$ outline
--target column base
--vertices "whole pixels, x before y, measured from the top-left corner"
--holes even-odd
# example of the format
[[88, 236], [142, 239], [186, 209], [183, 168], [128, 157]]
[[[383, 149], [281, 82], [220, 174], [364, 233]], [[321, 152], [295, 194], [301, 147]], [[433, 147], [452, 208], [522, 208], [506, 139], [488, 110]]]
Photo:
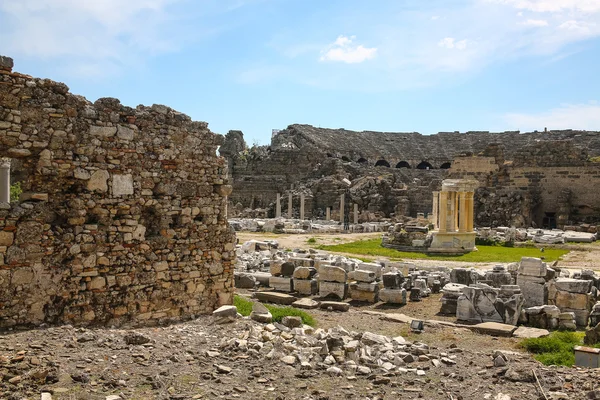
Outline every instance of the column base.
[[427, 250], [428, 253], [455, 254], [459, 255], [468, 253], [472, 251], [476, 250], [475, 243], [475, 239], [476, 235], [475, 232], [433, 232], [432, 236], [433, 236], [431, 245]]

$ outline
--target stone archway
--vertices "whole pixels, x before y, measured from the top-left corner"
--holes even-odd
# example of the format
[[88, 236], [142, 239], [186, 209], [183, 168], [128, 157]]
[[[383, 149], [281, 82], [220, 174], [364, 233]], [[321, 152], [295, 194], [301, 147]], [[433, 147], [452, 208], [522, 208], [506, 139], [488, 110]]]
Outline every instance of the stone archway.
[[406, 161], [401, 161], [396, 164], [396, 168], [408, 168], [408, 169], [412, 168], [408, 162]]
[[390, 165], [389, 162], [384, 159], [381, 159], [377, 161], [375, 165], [376, 167], [381, 166], [388, 167], [389, 169]]

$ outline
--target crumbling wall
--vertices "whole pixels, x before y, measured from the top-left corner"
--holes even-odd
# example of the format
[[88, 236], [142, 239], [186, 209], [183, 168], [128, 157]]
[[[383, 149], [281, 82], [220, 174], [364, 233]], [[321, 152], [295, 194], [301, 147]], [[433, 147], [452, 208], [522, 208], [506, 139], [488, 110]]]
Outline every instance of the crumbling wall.
[[103, 324], [154, 324], [166, 320], [174, 320], [212, 311], [218, 305], [231, 302], [233, 286], [234, 234], [228, 225], [225, 214], [225, 196], [232, 190], [227, 181], [225, 159], [216, 156], [216, 148], [221, 143], [220, 136], [211, 133], [205, 122], [194, 122], [187, 116], [164, 106], [128, 108], [111, 98], [100, 99], [93, 104], [82, 97], [70, 94], [65, 84], [15, 73], [6, 65], [0, 69], [0, 156], [12, 159], [12, 176], [20, 181], [23, 192], [20, 202], [0, 205], [0, 327], [44, 323]]

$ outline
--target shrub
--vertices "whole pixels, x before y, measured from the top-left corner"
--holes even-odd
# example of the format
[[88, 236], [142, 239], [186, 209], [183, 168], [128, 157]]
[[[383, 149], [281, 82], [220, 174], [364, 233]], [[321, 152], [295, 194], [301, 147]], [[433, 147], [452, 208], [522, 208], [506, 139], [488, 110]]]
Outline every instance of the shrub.
[[536, 355], [533, 357], [544, 365], [553, 365], [572, 366], [575, 360], [574, 355], [574, 346], [582, 344], [583, 332], [554, 331], [548, 337], [525, 339], [521, 342], [521, 346], [530, 352]]
[[10, 186], [10, 200], [11, 202], [15, 202], [19, 200], [19, 198], [23, 191], [21, 187], [21, 182], [17, 182]]
[[308, 239], [307, 242], [309, 244], [313, 244], [317, 243], [317, 239], [314, 237], [312, 237]]

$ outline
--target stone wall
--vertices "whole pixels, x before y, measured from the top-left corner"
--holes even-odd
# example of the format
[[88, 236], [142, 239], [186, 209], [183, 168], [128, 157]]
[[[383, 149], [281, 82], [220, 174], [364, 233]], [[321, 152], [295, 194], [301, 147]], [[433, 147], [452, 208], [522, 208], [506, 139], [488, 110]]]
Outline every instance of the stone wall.
[[65, 84], [15, 73], [6, 65], [0, 72], [0, 156], [11, 159], [12, 183], [20, 182], [23, 190], [20, 202], [0, 204], [0, 327], [46, 323], [99, 324], [154, 324], [209, 312], [219, 305], [231, 302], [233, 289], [234, 235], [225, 217], [226, 195], [230, 193], [226, 173], [226, 160], [215, 155], [222, 138], [210, 132], [205, 122], [193, 122], [188, 116], [161, 105], [125, 107], [116, 99], [102, 98], [93, 103], [70, 93]]

